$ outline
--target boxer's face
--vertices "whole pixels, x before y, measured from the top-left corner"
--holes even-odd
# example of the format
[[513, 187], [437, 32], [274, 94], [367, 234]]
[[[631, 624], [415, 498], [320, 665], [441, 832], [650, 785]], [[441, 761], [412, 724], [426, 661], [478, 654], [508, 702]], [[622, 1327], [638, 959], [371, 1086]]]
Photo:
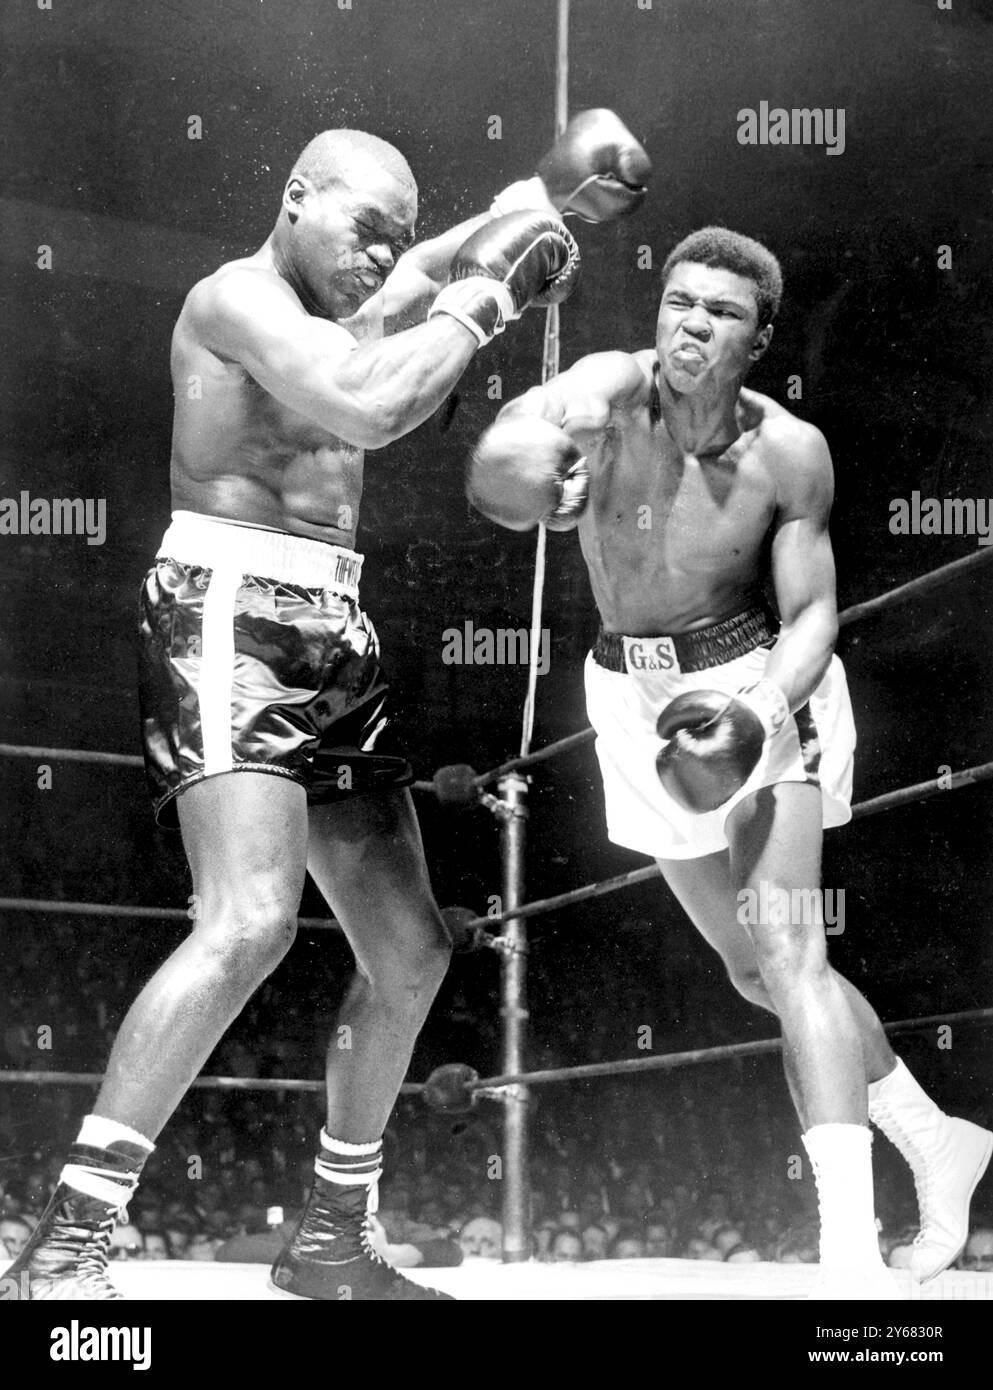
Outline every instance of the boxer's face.
[[334, 320], [351, 316], [379, 289], [400, 255], [412, 244], [417, 211], [417, 192], [366, 159], [349, 169], [340, 181], [321, 191], [306, 179], [290, 178], [283, 201], [290, 220], [289, 251], [293, 269], [305, 292], [303, 297], [309, 310]]
[[674, 266], [664, 288], [658, 317], [656, 345], [661, 372], [672, 389], [681, 394], [696, 394], [740, 382], [754, 362], [765, 352], [772, 335], [772, 326], [758, 327], [755, 282], [730, 271], [685, 261]]

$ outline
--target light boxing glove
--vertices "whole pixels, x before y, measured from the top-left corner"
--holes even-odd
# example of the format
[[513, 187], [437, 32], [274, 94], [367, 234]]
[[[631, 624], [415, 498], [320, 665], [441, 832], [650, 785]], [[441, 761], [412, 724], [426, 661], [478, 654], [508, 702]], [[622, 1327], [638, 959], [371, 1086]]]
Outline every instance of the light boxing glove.
[[589, 498], [589, 472], [585, 458], [565, 430], [539, 417], [518, 415], [497, 422], [483, 435], [470, 461], [465, 491], [471, 503], [488, 518], [509, 529], [523, 532], [542, 522], [551, 530], [566, 531], [576, 526]]

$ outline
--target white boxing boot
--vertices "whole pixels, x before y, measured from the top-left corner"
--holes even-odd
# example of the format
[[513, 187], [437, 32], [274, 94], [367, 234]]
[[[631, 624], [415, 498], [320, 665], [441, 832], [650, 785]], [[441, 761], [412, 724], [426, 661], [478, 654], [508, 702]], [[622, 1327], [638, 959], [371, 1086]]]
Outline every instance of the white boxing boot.
[[925, 1283], [949, 1267], [960, 1254], [968, 1235], [969, 1209], [972, 1194], [987, 1167], [993, 1148], [993, 1133], [968, 1121], [946, 1115], [929, 1097], [899, 1058], [895, 1070], [869, 1086], [869, 1117], [895, 1145], [912, 1168], [920, 1214], [920, 1232], [915, 1240], [911, 1269], [916, 1278]]
[[832, 1123], [812, 1127], [802, 1136], [814, 1173], [817, 1186], [820, 1220], [820, 1266], [817, 1284], [808, 1297], [813, 1300], [895, 1300], [903, 1297], [896, 1279], [886, 1267], [880, 1253], [874, 1211], [871, 1160], [871, 1131], [864, 1125]]

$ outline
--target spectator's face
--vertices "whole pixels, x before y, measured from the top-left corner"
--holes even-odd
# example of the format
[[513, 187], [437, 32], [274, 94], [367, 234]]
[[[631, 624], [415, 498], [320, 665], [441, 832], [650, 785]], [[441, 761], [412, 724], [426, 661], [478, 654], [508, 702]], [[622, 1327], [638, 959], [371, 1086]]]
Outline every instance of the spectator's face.
[[108, 1254], [109, 1258], [121, 1260], [139, 1258], [143, 1250], [143, 1239], [140, 1230], [133, 1224], [127, 1222], [118, 1226], [113, 1233]]
[[185, 1253], [185, 1257], [190, 1260], [203, 1261], [213, 1260], [214, 1254], [214, 1244], [209, 1235], [205, 1233], [197, 1233], [191, 1239]]
[[150, 1232], [145, 1235], [143, 1256], [144, 1260], [160, 1260], [169, 1258], [169, 1252], [165, 1237], [160, 1232]]
[[723, 1256], [735, 1246], [743, 1243], [743, 1234], [735, 1228], [724, 1228], [716, 1232], [713, 1238], [713, 1243]]
[[447, 1184], [444, 1190], [442, 1199], [443, 1205], [448, 1213], [456, 1213], [462, 1208], [465, 1198], [464, 1191], [460, 1184]]
[[761, 1256], [760, 1252], [752, 1247], [743, 1246], [729, 1254], [726, 1259], [727, 1263], [761, 1262]]
[[609, 1244], [609, 1239], [606, 1231], [600, 1225], [590, 1225], [583, 1230], [581, 1238], [585, 1257], [590, 1260], [602, 1259], [606, 1258]]
[[670, 1255], [672, 1248], [672, 1241], [668, 1227], [661, 1223], [652, 1223], [647, 1227], [646, 1238], [646, 1255], [653, 1258], [665, 1258]]
[[553, 1238], [549, 1252], [549, 1261], [554, 1262], [581, 1262], [583, 1258], [583, 1247], [580, 1237], [571, 1231], [559, 1231]]
[[423, 1203], [420, 1209], [419, 1218], [425, 1224], [436, 1227], [441, 1226], [444, 1220], [443, 1212], [440, 1203], [436, 1200], [432, 1199]]
[[11, 1259], [17, 1258], [22, 1252], [30, 1238], [31, 1230], [27, 1223], [13, 1217], [8, 1217], [0, 1220], [0, 1247], [4, 1248]]
[[170, 1244], [176, 1258], [184, 1256], [190, 1240], [189, 1233], [181, 1229], [169, 1228], [167, 1232]]
[[502, 1227], [500, 1223], [489, 1218], [480, 1217], [467, 1222], [459, 1237], [459, 1244], [464, 1256], [498, 1260], [502, 1258]]
[[626, 1237], [617, 1241], [612, 1250], [610, 1258], [619, 1260], [624, 1259], [637, 1259], [644, 1258], [646, 1253], [645, 1243], [642, 1239], [635, 1237]]
[[983, 1228], [975, 1231], [969, 1238], [959, 1265], [964, 1269], [980, 1271], [993, 1271], [993, 1229]]

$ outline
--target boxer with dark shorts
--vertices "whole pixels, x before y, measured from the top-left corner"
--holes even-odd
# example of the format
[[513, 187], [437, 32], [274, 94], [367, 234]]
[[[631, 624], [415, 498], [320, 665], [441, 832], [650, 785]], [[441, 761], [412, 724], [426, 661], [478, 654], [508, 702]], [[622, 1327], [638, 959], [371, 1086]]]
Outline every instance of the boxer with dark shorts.
[[286, 1294], [330, 1301], [441, 1299], [384, 1263], [370, 1243], [368, 1220], [381, 1170], [382, 1136], [422, 1024], [447, 968], [451, 944], [431, 892], [404, 761], [373, 750], [386, 716], [387, 688], [374, 629], [359, 607], [360, 556], [354, 551], [366, 450], [378, 450], [421, 424], [443, 403], [474, 354], [531, 304], [560, 302], [575, 283], [579, 252], [558, 211], [603, 221], [638, 204], [648, 160], [615, 115], [592, 111], [571, 122], [533, 177], [502, 191], [491, 212], [413, 247], [418, 189], [399, 151], [372, 135], [344, 130], [324, 132], [302, 152], [286, 186], [276, 227], [259, 252], [221, 267], [189, 292], [173, 334], [171, 363], [175, 403], [171, 473], [174, 515], [143, 590], [141, 697], [148, 773], [159, 821], [180, 826], [192, 875], [195, 918], [191, 933], [143, 988], [118, 1031], [105, 1079], [36, 1232], [10, 1272], [9, 1286], [31, 1300], [117, 1299], [106, 1272], [106, 1247], [159, 1132], [228, 1027], [292, 943], [306, 872], [329, 903], [356, 959], [326, 1056], [327, 1106], [312, 1192], [297, 1232], [273, 1267], [273, 1283]]
[[[373, 754], [372, 747], [385, 725], [388, 687], [374, 627], [357, 604], [362, 557], [355, 552], [319, 541], [246, 526], [190, 512], [177, 512], [141, 592], [140, 688], [146, 765], [157, 820], [166, 827], [178, 826], [176, 799], [181, 792], [206, 777], [232, 771], [269, 772], [296, 780], [313, 801], [325, 802], [408, 784], [414, 777], [406, 759]], [[262, 576], [246, 573], [248, 564], [261, 569]]]
[[[576, 527], [604, 629], [585, 665], [587, 708], [597, 736], [610, 839], [655, 857], [670, 888], [704, 938], [718, 951], [738, 992], [780, 1018], [786, 1072], [818, 1190], [821, 1219], [821, 1298], [892, 1297], [896, 1291], [881, 1261], [874, 1218], [869, 1119], [881, 1128], [911, 1164], [921, 1205], [912, 1271], [923, 1281], [945, 1270], [965, 1243], [970, 1197], [990, 1158], [991, 1133], [939, 1110], [892, 1051], [872, 1006], [828, 961], [820, 876], [823, 829], [848, 821], [855, 731], [842, 663], [833, 651], [837, 632], [834, 561], [828, 529], [834, 479], [827, 444], [818, 430], [742, 383], [769, 345], [783, 286], [779, 264], [766, 247], [718, 226], [691, 234], [666, 258], [654, 349], [598, 353], [507, 405], [476, 449], [469, 471], [469, 498], [491, 519], [518, 531], [543, 520], [560, 530]], [[762, 601], [767, 588], [775, 598], [776, 615]]]

